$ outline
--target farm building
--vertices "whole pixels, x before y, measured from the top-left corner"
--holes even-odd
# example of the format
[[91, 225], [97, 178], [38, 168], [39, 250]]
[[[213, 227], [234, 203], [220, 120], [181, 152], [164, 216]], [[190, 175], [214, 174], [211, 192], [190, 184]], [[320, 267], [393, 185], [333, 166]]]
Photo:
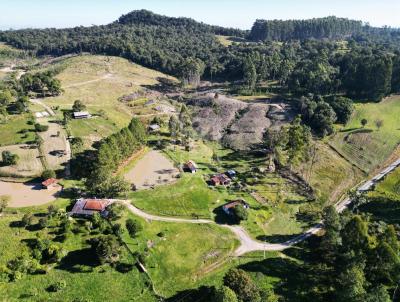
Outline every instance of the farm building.
[[215, 186], [222, 185], [224, 185], [225, 186], [230, 184], [231, 180], [227, 175], [223, 174], [218, 174], [216, 175], [215, 175], [210, 179], [210, 183]]
[[196, 173], [198, 168], [195, 162], [191, 160], [190, 160], [183, 165], [183, 169], [185, 172]]
[[43, 189], [48, 189], [46, 190], [52, 189], [58, 187], [58, 180], [54, 178], [51, 178], [47, 179], [41, 183]]
[[148, 128], [150, 132], [158, 132], [160, 130], [160, 126], [157, 124], [150, 124]]
[[243, 208], [247, 209], [249, 208], [249, 204], [245, 201], [242, 199], [238, 200], [236, 200], [228, 203], [226, 204], [222, 207], [224, 212], [229, 215], [232, 215], [232, 211], [236, 206], [241, 205], [243, 206]]
[[100, 213], [104, 217], [108, 215], [107, 208], [112, 202], [106, 199], [87, 199], [81, 198], [76, 200], [76, 202], [73, 208], [69, 214], [72, 216], [73, 215], [91, 216], [96, 213]]
[[84, 119], [92, 117], [90, 116], [92, 115], [88, 112], [86, 111], [83, 111], [79, 112], [73, 112], [73, 115], [74, 119]]

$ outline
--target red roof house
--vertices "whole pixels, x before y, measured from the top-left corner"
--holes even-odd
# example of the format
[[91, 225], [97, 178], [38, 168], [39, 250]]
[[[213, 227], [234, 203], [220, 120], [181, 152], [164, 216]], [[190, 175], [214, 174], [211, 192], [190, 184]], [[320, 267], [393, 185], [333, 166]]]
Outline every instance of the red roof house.
[[107, 216], [107, 208], [112, 202], [106, 199], [87, 199], [81, 198], [76, 201], [76, 202], [71, 212], [70, 211], [70, 215], [77, 215], [90, 216], [94, 214], [95, 213], [99, 213], [103, 216]]
[[54, 178], [50, 178], [46, 180], [41, 183], [43, 188], [45, 189], [49, 189], [54, 187], [58, 184], [58, 180]]
[[210, 180], [211, 184], [215, 186], [222, 185], [224, 185], [225, 186], [230, 184], [231, 180], [227, 175], [223, 174], [216, 174], [218, 175], [214, 175]]
[[226, 214], [231, 215], [234, 208], [239, 205], [243, 206], [243, 208], [247, 209], [249, 208], [249, 204], [245, 201], [242, 199], [238, 200], [236, 200], [228, 203], [223, 206], [223, 209]]

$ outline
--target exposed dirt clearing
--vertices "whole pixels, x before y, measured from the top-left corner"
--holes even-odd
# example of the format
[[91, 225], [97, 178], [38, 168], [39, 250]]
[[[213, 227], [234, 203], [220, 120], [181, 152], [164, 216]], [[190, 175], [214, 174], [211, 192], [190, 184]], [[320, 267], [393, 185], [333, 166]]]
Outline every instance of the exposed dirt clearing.
[[70, 153], [70, 149], [62, 126], [55, 122], [45, 118], [38, 118], [38, 122], [42, 124], [47, 124], [49, 127], [48, 131], [38, 133], [43, 140], [43, 143], [41, 147], [42, 153], [46, 157], [46, 161], [48, 166], [47, 168], [55, 170], [60, 169], [64, 169], [71, 156]]
[[41, 189], [40, 184], [34, 183], [16, 183], [0, 181], [0, 195], [7, 195], [11, 197], [11, 200], [9, 206], [12, 207], [24, 207], [35, 206], [45, 204], [55, 200], [56, 198], [56, 194], [61, 190], [61, 186], [56, 188], [47, 190]]
[[[43, 170], [43, 167], [40, 158], [39, 150], [35, 146], [23, 144], [19, 145], [15, 145], [0, 147], [0, 153], [6, 150], [18, 155], [19, 159], [17, 165], [9, 166], [4, 166], [0, 167], [0, 175], [6, 176], [21, 177], [34, 177], [40, 175]], [[0, 195], [2, 194], [0, 189]]]
[[179, 173], [178, 169], [174, 167], [173, 163], [167, 159], [164, 155], [157, 151], [152, 150], [140, 159], [136, 165], [129, 172], [125, 174], [125, 179], [129, 181], [135, 185], [137, 189], [144, 189], [159, 185], [170, 183], [175, 180], [175, 176]]
[[229, 129], [228, 134], [224, 135], [223, 141], [224, 145], [236, 150], [246, 150], [253, 144], [262, 143], [263, 135], [267, 128], [271, 127], [271, 122], [266, 116], [270, 106], [263, 104], [250, 104], [245, 110], [241, 117], [234, 122]]

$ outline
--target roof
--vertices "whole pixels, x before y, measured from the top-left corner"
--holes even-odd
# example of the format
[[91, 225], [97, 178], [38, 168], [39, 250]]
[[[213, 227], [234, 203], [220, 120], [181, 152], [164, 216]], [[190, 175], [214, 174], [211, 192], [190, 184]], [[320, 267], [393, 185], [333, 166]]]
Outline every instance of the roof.
[[238, 205], [242, 205], [248, 207], [248, 204], [243, 200], [237, 200], [230, 202], [224, 205], [223, 208], [226, 209], [230, 209], [236, 207]]
[[90, 116], [90, 113], [86, 111], [81, 111], [79, 112], [73, 112], [74, 117], [79, 117]]
[[83, 201], [85, 201], [85, 204], [83, 208], [84, 210], [103, 211], [104, 211], [107, 206], [109, 203], [109, 201], [107, 200], [95, 199], [87, 199]]
[[191, 160], [189, 160], [189, 161], [185, 163], [185, 166], [192, 170], [198, 169], [197, 168], [197, 166], [195, 162]]
[[157, 124], [153, 124], [149, 125], [149, 128], [152, 130], [156, 130], [160, 129], [160, 126]]
[[58, 182], [58, 180], [54, 178], [50, 178], [42, 182], [42, 185], [47, 187]]

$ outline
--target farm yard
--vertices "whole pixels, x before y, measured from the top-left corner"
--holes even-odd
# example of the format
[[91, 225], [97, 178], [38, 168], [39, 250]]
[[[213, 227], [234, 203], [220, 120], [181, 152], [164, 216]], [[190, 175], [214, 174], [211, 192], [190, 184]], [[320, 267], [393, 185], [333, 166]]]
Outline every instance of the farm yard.
[[13, 208], [28, 207], [41, 205], [48, 204], [53, 201], [56, 200], [57, 196], [61, 189], [61, 186], [52, 189], [46, 190], [42, 189], [41, 184], [28, 182], [24, 183], [12, 182], [8, 182], [0, 180], [0, 195], [5, 196], [10, 196], [10, 201], [9, 206]]

